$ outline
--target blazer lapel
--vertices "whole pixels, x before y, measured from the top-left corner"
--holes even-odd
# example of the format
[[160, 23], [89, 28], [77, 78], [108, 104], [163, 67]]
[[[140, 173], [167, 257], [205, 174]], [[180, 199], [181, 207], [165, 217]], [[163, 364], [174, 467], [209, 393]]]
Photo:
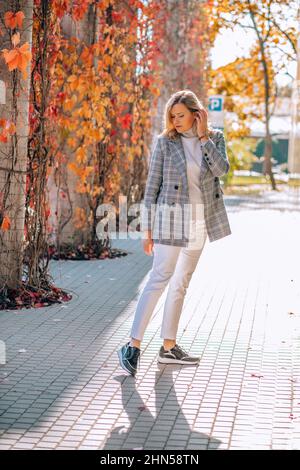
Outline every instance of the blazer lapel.
[[180, 137], [177, 137], [177, 138], [173, 140], [169, 140], [172, 151], [172, 158], [180, 173], [181, 174], [184, 172], [186, 175], [186, 160], [182, 143]]
[[[186, 187], [188, 184], [187, 179], [186, 160], [183, 145], [180, 136], [177, 136], [176, 139], [169, 139], [169, 142], [172, 150], [174, 150], [172, 153], [172, 157], [181, 175], [184, 175], [186, 183]], [[200, 177], [202, 180], [205, 174], [208, 170], [208, 166], [204, 158], [202, 156], [200, 167]]]

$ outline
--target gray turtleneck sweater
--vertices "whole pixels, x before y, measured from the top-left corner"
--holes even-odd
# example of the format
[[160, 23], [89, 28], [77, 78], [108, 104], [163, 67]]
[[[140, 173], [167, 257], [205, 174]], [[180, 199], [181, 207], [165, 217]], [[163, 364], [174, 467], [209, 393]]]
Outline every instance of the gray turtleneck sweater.
[[[187, 177], [188, 181], [189, 195], [192, 210], [191, 217], [190, 237], [192, 241], [189, 243], [188, 247], [198, 248], [202, 246], [204, 236], [206, 229], [204, 217], [204, 208], [202, 194], [199, 184], [200, 178], [200, 170], [202, 155], [202, 146], [197, 134], [194, 131], [192, 127], [186, 131], [181, 133], [181, 139], [183, 146], [186, 159]], [[196, 205], [197, 207], [197, 213], [196, 210]]]
[[200, 168], [202, 157], [202, 152], [201, 143], [197, 135], [193, 133], [193, 128], [191, 128], [186, 131], [181, 133], [181, 140], [183, 145], [186, 158], [187, 174], [188, 181], [190, 202], [192, 203], [203, 202], [202, 195], [199, 184], [200, 178]]

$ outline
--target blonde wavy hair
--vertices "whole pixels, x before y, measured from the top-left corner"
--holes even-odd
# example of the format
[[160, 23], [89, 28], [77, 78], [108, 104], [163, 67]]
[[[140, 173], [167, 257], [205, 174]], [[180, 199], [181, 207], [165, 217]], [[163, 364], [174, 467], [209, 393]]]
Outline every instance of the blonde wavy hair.
[[[171, 117], [171, 112], [172, 108], [175, 104], [180, 103], [184, 104], [191, 112], [195, 112], [205, 108], [204, 107], [198, 98], [195, 93], [188, 89], [184, 89], [176, 92], [170, 97], [165, 106], [164, 113], [163, 124], [164, 128], [160, 135], [165, 136], [172, 139], [177, 138], [180, 134], [173, 125]], [[214, 132], [216, 132], [212, 125], [208, 119], [208, 133], [210, 137]], [[193, 124], [193, 130], [197, 130], [197, 125], [196, 120]]]

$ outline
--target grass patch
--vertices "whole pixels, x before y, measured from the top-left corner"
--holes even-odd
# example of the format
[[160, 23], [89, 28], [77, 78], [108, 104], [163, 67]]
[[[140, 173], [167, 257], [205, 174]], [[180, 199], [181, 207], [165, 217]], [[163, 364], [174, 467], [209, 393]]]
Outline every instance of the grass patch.
[[[270, 185], [270, 181], [269, 177], [263, 176], [265, 175], [259, 176], [254, 176], [248, 175], [250, 176], [233, 175], [233, 176], [230, 182], [230, 186], [235, 186], [258, 185]], [[288, 184], [288, 186], [292, 186], [295, 187], [300, 186], [300, 179], [298, 178], [291, 178], [287, 181], [289, 182], [279, 179], [276, 178], [276, 184]]]

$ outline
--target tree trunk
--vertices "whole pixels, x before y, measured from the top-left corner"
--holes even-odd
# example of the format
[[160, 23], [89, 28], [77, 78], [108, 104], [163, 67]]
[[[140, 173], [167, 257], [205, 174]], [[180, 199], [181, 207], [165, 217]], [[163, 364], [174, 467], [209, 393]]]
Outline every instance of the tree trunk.
[[[9, 217], [10, 227], [7, 231], [0, 230], [0, 287], [6, 285], [13, 288], [17, 287], [22, 278], [24, 239], [24, 225], [27, 157], [27, 147], [29, 128], [29, 119], [30, 66], [27, 67], [27, 79], [23, 79], [20, 71], [9, 71], [1, 55], [0, 79], [6, 83], [6, 105], [0, 105], [1, 118], [12, 120], [16, 127], [16, 132], [6, 143], [0, 143], [0, 173], [1, 215]], [[16, 11], [22, 10], [25, 15], [21, 32], [21, 45], [28, 42], [31, 50], [32, 33], [33, 0], [0, 0], [0, 14], [2, 20], [6, 11]], [[3, 26], [4, 35], [0, 37], [0, 48], [12, 49], [9, 33]]]
[[270, 95], [271, 97], [270, 82], [269, 71], [267, 61], [266, 39], [264, 39], [261, 33], [258, 28], [253, 9], [253, 5], [251, 4], [250, 0], [247, 0], [250, 16], [256, 33], [260, 48], [261, 54], [261, 59], [264, 75], [265, 103], [264, 101], [265, 111], [265, 127], [266, 131], [263, 170], [264, 175], [268, 174], [270, 178], [271, 182], [272, 189], [276, 191], [276, 184], [272, 170], [272, 138], [270, 132]]
[[271, 160], [272, 156], [272, 139], [271, 135], [269, 131], [269, 122], [267, 122], [266, 125], [265, 149], [264, 153], [263, 170], [264, 175], [269, 175], [273, 191], [274, 190], [276, 190], [276, 184], [272, 170], [272, 164]]

